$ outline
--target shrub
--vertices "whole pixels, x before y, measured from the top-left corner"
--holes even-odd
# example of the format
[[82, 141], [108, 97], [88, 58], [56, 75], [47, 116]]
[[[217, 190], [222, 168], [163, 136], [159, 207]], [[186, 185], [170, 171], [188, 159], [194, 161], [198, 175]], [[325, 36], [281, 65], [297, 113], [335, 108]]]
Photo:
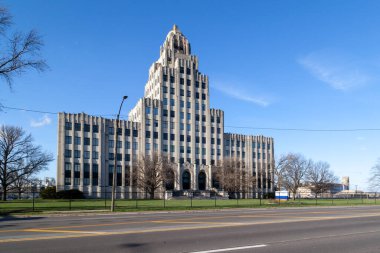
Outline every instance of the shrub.
[[62, 199], [83, 199], [84, 197], [83, 192], [79, 190], [75, 189], [72, 189], [68, 190], [64, 190], [57, 192], [57, 198]]
[[52, 187], [47, 187], [41, 190], [40, 193], [41, 198], [46, 199], [55, 199], [57, 197], [56, 188], [55, 186], [50, 186]]

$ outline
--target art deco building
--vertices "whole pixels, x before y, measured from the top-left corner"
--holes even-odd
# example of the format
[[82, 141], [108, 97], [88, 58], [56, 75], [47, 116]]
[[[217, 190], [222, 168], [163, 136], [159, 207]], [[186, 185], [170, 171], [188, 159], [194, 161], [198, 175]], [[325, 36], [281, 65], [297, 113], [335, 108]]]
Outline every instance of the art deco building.
[[[273, 139], [269, 137], [224, 133], [224, 112], [219, 109], [210, 108], [209, 78], [198, 70], [199, 64], [197, 56], [191, 54], [190, 43], [175, 25], [167, 36], [163, 45], [160, 49], [160, 58], [149, 68], [149, 77], [145, 87], [144, 97], [140, 99], [129, 113], [129, 121], [121, 120], [118, 129], [118, 138], [115, 137], [116, 120], [82, 114], [59, 113], [57, 183], [58, 189], [66, 189], [77, 188], [89, 194], [100, 194], [103, 190], [112, 185], [112, 173], [115, 159], [117, 159], [117, 191], [121, 193], [121, 197], [133, 197], [130, 192], [136, 191], [132, 182], [133, 164], [142, 155], [151, 155], [155, 152], [167, 155], [176, 166], [175, 174], [178, 178], [174, 185], [174, 190], [207, 190], [213, 187], [212, 168], [227, 158], [240, 160], [240, 169], [248, 170], [256, 179], [256, 188], [265, 192], [273, 192], [273, 162], [274, 150]], [[115, 144], [117, 148], [117, 154], [114, 154]]]

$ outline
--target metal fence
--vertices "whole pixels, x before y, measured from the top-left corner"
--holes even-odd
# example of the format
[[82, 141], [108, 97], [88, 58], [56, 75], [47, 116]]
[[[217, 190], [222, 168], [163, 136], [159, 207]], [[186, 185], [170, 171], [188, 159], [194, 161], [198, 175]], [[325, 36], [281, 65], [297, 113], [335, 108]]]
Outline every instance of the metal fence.
[[[287, 200], [273, 198], [275, 193], [251, 192], [231, 192], [191, 191], [175, 191], [155, 192], [154, 196], [142, 191], [137, 191], [133, 192], [116, 192], [115, 211], [161, 210], [195, 209], [212, 208], [253, 207], [299, 206], [327, 206], [350, 205], [375, 205], [380, 204], [380, 194], [376, 192], [356, 193], [319, 194], [308, 198], [302, 198], [297, 195], [295, 199], [291, 198]], [[21, 193], [15, 192], [7, 192], [7, 201], [0, 201], [0, 214], [33, 212], [46, 211], [69, 211], [100, 210], [109, 210], [111, 203], [111, 191], [103, 190], [89, 192], [80, 198], [75, 198], [68, 196], [64, 199], [44, 199], [40, 197], [40, 193], [36, 191], [30, 191]]]

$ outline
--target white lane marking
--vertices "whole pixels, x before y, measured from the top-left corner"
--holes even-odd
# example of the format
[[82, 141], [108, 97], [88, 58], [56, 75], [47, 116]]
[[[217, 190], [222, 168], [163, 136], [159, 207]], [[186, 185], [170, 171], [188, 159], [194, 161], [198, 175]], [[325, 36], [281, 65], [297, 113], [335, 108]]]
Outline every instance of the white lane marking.
[[260, 245], [255, 245], [245, 246], [229, 248], [216, 249], [212, 250], [199, 251], [193, 252], [188, 252], [191, 253], [210, 253], [219, 252], [234, 251], [247, 249], [258, 248], [265, 247], [268, 245], [262, 244]]

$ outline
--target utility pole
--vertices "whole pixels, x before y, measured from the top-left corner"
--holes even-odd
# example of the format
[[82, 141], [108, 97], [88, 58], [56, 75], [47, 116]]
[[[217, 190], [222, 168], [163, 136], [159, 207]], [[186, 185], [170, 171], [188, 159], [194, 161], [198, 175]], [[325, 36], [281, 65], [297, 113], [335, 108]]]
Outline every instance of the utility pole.
[[115, 204], [115, 198], [116, 192], [115, 194], [116, 187], [117, 169], [116, 171], [117, 163], [117, 147], [118, 137], [119, 119], [120, 113], [124, 100], [125, 100], [129, 97], [127, 96], [123, 96], [119, 109], [117, 116], [115, 129], [114, 136], [115, 134], [114, 151], [114, 161], [113, 174], [112, 187], [111, 206], [111, 212], [114, 212]]

